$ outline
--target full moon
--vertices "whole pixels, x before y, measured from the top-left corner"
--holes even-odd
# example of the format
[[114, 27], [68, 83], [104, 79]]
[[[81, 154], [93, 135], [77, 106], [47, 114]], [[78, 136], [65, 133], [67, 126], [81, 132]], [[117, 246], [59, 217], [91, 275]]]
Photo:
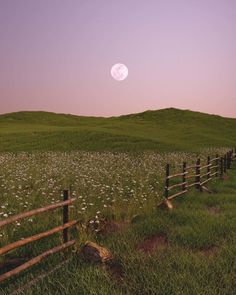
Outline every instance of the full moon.
[[118, 81], [122, 81], [126, 79], [128, 75], [128, 69], [125, 64], [117, 63], [119, 64], [115, 64], [111, 69], [111, 75], [114, 79]]

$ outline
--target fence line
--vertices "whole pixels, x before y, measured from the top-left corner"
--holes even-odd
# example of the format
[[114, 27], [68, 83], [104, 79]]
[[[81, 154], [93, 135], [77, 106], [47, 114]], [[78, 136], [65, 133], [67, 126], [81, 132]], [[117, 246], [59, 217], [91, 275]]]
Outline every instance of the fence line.
[[1, 275], [0, 276], [0, 282], [1, 282], [40, 262], [44, 259], [50, 255], [66, 249], [71, 246], [75, 244], [75, 240], [69, 240], [69, 228], [77, 224], [78, 221], [76, 220], [69, 221], [69, 205], [73, 203], [77, 199], [75, 198], [70, 199], [69, 190], [64, 190], [63, 195], [63, 201], [58, 203], [52, 204], [48, 206], [21, 213], [12, 217], [10, 217], [3, 221], [0, 221], [0, 227], [7, 225], [24, 218], [37, 215], [41, 213], [57, 209], [58, 208], [63, 207], [63, 215], [62, 217], [63, 225], [55, 227], [52, 229], [46, 231], [9, 244], [4, 246], [0, 248], [0, 255], [6, 254], [8, 252], [33, 242], [52, 235], [55, 233], [62, 231], [63, 233], [62, 237], [63, 239], [63, 243], [51, 249], [50, 249], [19, 266]]
[[[48, 211], [52, 211], [63, 206], [63, 215], [62, 217], [63, 225], [55, 227], [46, 231], [6, 245], [0, 248], [0, 255], [6, 254], [8, 252], [25, 245], [49, 236], [61, 231], [63, 232], [62, 236], [63, 242], [62, 244], [48, 250], [15, 268], [1, 275], [0, 276], [0, 282], [4, 281], [38, 263], [50, 255], [61, 251], [75, 244], [75, 240], [69, 240], [69, 228], [75, 225], [79, 221], [75, 220], [69, 221], [69, 207], [77, 198], [70, 198], [69, 191], [64, 189], [63, 196], [63, 201], [40, 208], [18, 214], [14, 216], [10, 217], [5, 220], [0, 221], [0, 228], [4, 226], [27, 217], [34, 216]], [[206, 163], [201, 164], [200, 158], [197, 159], [195, 164], [188, 166], [185, 161], [181, 166], [181, 172], [171, 175], [170, 172], [170, 165], [168, 162], [166, 166], [165, 189], [164, 194], [165, 198], [164, 202], [168, 202], [174, 198], [188, 192], [190, 187], [194, 187], [199, 191], [205, 190], [210, 191], [204, 186], [215, 177], [222, 177], [231, 167], [231, 163], [236, 160], [236, 148], [233, 150], [228, 151], [224, 156], [220, 157], [218, 154], [212, 159], [208, 155]], [[177, 180], [181, 177], [181, 181], [173, 184], [170, 183], [173, 179]], [[171, 196], [170, 193], [173, 189], [178, 189], [181, 188], [181, 190], [173, 193]], [[162, 202], [158, 206], [164, 203]]]
[[[209, 192], [209, 190], [204, 186], [215, 177], [223, 177], [227, 170], [231, 168], [232, 161], [236, 161], [236, 149], [228, 151], [225, 155], [220, 157], [218, 154], [213, 158], [211, 160], [210, 156], [207, 157], [207, 161], [201, 165], [201, 160], [199, 157], [194, 165], [187, 166], [187, 162], [183, 162], [182, 167], [182, 171], [171, 175], [170, 172], [170, 165], [168, 162], [166, 165], [165, 188], [164, 195], [166, 200], [171, 200], [176, 197], [184, 194], [188, 192], [190, 187], [195, 187], [199, 191], [205, 190]], [[171, 191], [177, 188], [181, 188], [181, 190], [170, 194]], [[172, 184], [170, 183], [172, 179], [177, 180], [177, 183]], [[194, 168], [195, 173], [191, 172]], [[191, 180], [194, 179], [194, 182]], [[163, 203], [157, 205], [164, 204]]]

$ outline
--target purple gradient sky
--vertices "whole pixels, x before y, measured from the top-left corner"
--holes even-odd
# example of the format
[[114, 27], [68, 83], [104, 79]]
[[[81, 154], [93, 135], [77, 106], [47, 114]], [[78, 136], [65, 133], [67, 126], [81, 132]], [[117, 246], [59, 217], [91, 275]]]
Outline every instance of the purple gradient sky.
[[[236, 0], [230, 0], [105, 0], [14, 0], [0, 0], [0, 113], [24, 110], [40, 110], [85, 115], [108, 116], [139, 112], [149, 109], [172, 107], [195, 110], [227, 116], [236, 117]], [[114, 81], [110, 75], [110, 68], [117, 62], [125, 63], [129, 69], [129, 78], [122, 82]]]

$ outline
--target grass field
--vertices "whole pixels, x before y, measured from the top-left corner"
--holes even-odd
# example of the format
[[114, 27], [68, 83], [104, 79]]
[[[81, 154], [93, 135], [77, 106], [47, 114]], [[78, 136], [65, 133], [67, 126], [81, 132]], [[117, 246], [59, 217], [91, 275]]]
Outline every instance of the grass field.
[[[0, 219], [5, 219], [15, 214], [62, 200], [62, 190], [70, 187], [71, 195], [79, 198], [71, 208], [71, 218], [79, 219], [79, 225], [71, 231], [71, 236], [76, 237], [77, 244], [72, 253], [57, 254], [11, 280], [7, 281], [0, 286], [0, 294], [7, 295], [39, 276], [43, 276], [62, 261], [70, 260], [46, 277], [23, 289], [22, 294], [66, 294], [70, 295], [77, 294], [92, 295], [109, 294], [152, 294], [236, 294], [236, 260], [236, 213], [235, 197], [236, 165], [229, 172], [229, 177], [222, 180], [216, 179], [209, 185], [215, 194], [198, 193], [193, 190], [185, 196], [174, 201], [176, 208], [171, 212], [155, 208], [163, 198], [165, 167], [167, 162], [171, 164], [171, 172], [179, 171], [182, 162], [195, 163], [197, 156], [205, 163], [207, 155], [225, 154], [236, 142], [236, 119], [224, 118], [195, 112], [172, 109], [166, 109], [119, 117], [105, 118], [81, 117], [40, 112], [24, 112], [0, 115]], [[62, 211], [58, 210], [53, 214], [45, 214], [20, 221], [5, 227], [0, 233], [0, 247], [9, 243], [54, 227], [62, 223]], [[86, 240], [95, 241], [109, 248], [115, 257], [114, 264], [104, 267], [87, 263], [81, 257], [79, 250]], [[0, 263], [15, 257], [28, 260], [61, 242], [61, 234], [55, 234], [50, 237], [11, 252], [0, 258]], [[0, 270], [0, 274], [6, 270]]]
[[[154, 208], [146, 212], [140, 213], [131, 223], [127, 223], [119, 230], [105, 236], [92, 234], [88, 237], [77, 232], [79, 241], [78, 246], [85, 239], [89, 238], [109, 248], [115, 256], [118, 270], [106, 269], [98, 265], [86, 264], [78, 254], [74, 253], [69, 263], [49, 275], [35, 285], [23, 291], [23, 294], [145, 294], [235, 294], [236, 286], [235, 276], [236, 272], [236, 207], [235, 200], [236, 164], [229, 173], [228, 177], [223, 180], [214, 181], [210, 186], [214, 194], [192, 192], [174, 202], [175, 208], [172, 212]], [[46, 272], [63, 258], [61, 254], [50, 258], [41, 265], [33, 268], [34, 275], [29, 271], [19, 277], [17, 281], [5, 284], [2, 288], [1, 294], [7, 294], [18, 286], [22, 286], [38, 274]]]
[[170, 108], [157, 111], [147, 111], [142, 113], [124, 116], [107, 118], [86, 117], [40, 112], [23, 112], [0, 115], [0, 151], [30, 151], [34, 150], [49, 151], [64, 151], [75, 150], [98, 151], [135, 151], [152, 150], [168, 152], [169, 151], [184, 151], [197, 152], [203, 147], [230, 147], [234, 146], [236, 139], [236, 119], [225, 118], [218, 116]]

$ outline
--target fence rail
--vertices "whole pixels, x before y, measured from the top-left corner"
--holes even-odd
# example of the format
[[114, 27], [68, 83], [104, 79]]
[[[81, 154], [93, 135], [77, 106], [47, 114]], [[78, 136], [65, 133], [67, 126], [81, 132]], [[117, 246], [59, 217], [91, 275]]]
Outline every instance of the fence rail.
[[[182, 165], [182, 171], [171, 175], [170, 172], [170, 166], [169, 162], [166, 166], [165, 189], [164, 193], [165, 197], [165, 200], [170, 200], [176, 197], [184, 194], [188, 192], [190, 187], [194, 187], [200, 191], [205, 190], [209, 190], [203, 186], [216, 177], [220, 176], [221, 177], [228, 171], [226, 170], [231, 168], [232, 161], [236, 161], [236, 149], [228, 151], [225, 155], [221, 156], [217, 155], [212, 159], [208, 155], [206, 163], [202, 163], [199, 157], [194, 165], [187, 166], [187, 164], [185, 161]], [[181, 190], [176, 192], [176, 191], [171, 194], [171, 190], [181, 188]], [[175, 179], [179, 182], [173, 184], [169, 183]], [[189, 180], [193, 180], [194, 178], [194, 182], [189, 183]], [[182, 177], [181, 182], [178, 178]], [[193, 169], [196, 169], [194, 174]]]
[[47, 257], [52, 254], [56, 253], [65, 249], [75, 244], [75, 240], [69, 240], [69, 234], [68, 229], [73, 226], [77, 224], [78, 221], [76, 220], [69, 221], [69, 207], [77, 198], [70, 198], [68, 190], [64, 190], [63, 195], [63, 201], [40, 208], [18, 214], [0, 222], [0, 228], [7, 225], [24, 218], [37, 215], [48, 211], [63, 207], [63, 214], [62, 218], [63, 224], [60, 226], [55, 227], [46, 231], [17, 241], [4, 246], [0, 248], [0, 256], [5, 254], [13, 250], [28, 244], [39, 240], [52, 235], [61, 231], [63, 232], [63, 243], [54, 248], [50, 249], [19, 266], [1, 275], [0, 276], [0, 282], [5, 280], [36, 264], [40, 262]]

